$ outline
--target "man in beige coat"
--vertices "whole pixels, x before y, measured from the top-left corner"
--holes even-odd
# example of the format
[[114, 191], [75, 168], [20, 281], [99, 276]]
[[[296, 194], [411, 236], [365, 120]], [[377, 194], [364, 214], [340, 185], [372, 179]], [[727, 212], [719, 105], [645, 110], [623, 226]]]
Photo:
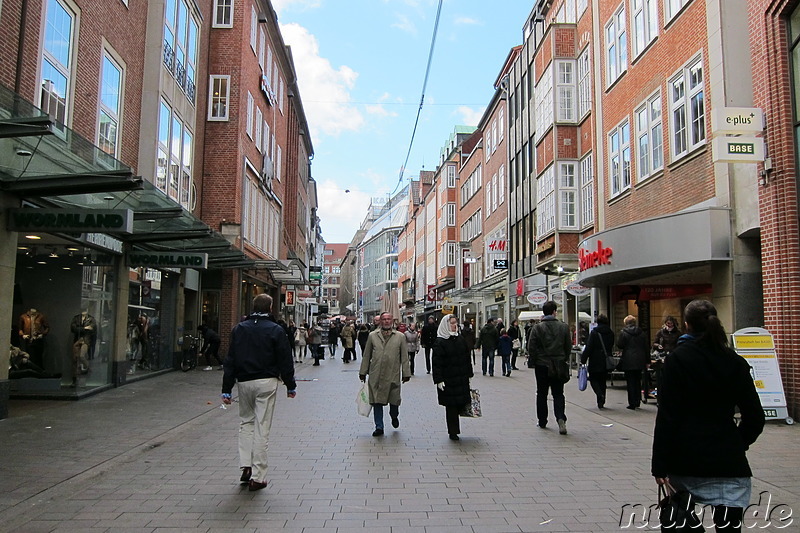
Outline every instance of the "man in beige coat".
[[380, 317], [380, 327], [374, 331], [370, 333], [363, 353], [359, 376], [363, 383], [369, 374], [369, 396], [376, 428], [372, 435], [377, 437], [384, 434], [383, 413], [383, 406], [388, 404], [393, 428], [399, 428], [399, 406], [401, 402], [401, 382], [407, 382], [410, 378], [410, 369], [405, 336], [401, 333], [392, 329], [393, 319], [391, 313], [382, 313]]

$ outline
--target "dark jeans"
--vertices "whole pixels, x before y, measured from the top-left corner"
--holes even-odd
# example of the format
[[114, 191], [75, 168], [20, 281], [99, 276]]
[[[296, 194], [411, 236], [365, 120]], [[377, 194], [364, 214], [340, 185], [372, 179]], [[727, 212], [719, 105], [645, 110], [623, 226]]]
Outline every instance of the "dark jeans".
[[426, 369], [429, 374], [431, 371], [431, 355], [432, 347], [426, 347], [424, 348], [425, 354]]
[[218, 354], [220, 346], [220, 340], [215, 342], [210, 342], [205, 352], [205, 356], [206, 360], [208, 366], [211, 366], [211, 356], [216, 360], [218, 365], [220, 366], [223, 364]]
[[490, 375], [494, 375], [494, 364], [495, 350], [485, 347], [481, 347], [482, 353], [482, 371], [485, 376], [487, 369], [487, 362], [488, 364], [488, 371]]
[[511, 368], [513, 369], [517, 369], [516, 365], [516, 361], [518, 356], [519, 350], [519, 348], [515, 348], [517, 349], [512, 349], [511, 364]]
[[[372, 404], [373, 408], [373, 416], [375, 424], [376, 429], [384, 429], [384, 417], [383, 404]], [[398, 417], [399, 413], [399, 406], [397, 405], [389, 404], [389, 412], [391, 417]]]
[[641, 403], [642, 393], [641, 382], [642, 374], [642, 370], [624, 370], [627, 385], [628, 403], [628, 407], [639, 407]]
[[598, 407], [603, 407], [606, 399], [607, 384], [608, 372], [593, 372], [589, 373], [589, 381], [592, 389], [596, 396]]
[[460, 432], [460, 425], [459, 414], [461, 407], [454, 405], [445, 405], [446, 411], [446, 418], [448, 434], [451, 435], [458, 435]]
[[502, 367], [503, 375], [510, 374], [512, 368], [511, 366], [510, 359], [510, 355], [512, 354], [505, 354], [501, 355]]
[[414, 364], [414, 360], [416, 353], [415, 351], [410, 351], [408, 352], [410, 367], [410, 371], [413, 376], [414, 374], [414, 368], [415, 368]]
[[548, 389], [552, 392], [554, 412], [556, 420], [560, 419], [566, 421], [565, 408], [564, 383], [551, 380], [548, 374], [548, 370], [546, 366], [536, 365], [534, 369], [537, 384], [536, 399], [536, 407], [538, 423], [540, 427], [546, 426], [548, 422], [548, 406], [547, 401]]

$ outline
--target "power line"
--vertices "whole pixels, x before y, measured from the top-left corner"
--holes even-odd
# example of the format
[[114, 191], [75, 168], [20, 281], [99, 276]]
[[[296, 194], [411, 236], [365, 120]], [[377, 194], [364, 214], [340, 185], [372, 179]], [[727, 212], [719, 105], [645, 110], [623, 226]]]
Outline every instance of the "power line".
[[425, 75], [418, 109], [408, 149], [404, 163], [401, 167], [398, 182], [395, 187], [390, 196], [394, 194], [402, 184], [404, 172], [409, 159], [424, 102], [426, 88], [431, 68], [433, 55], [439, 23], [443, 0], [439, 0], [431, 42]]

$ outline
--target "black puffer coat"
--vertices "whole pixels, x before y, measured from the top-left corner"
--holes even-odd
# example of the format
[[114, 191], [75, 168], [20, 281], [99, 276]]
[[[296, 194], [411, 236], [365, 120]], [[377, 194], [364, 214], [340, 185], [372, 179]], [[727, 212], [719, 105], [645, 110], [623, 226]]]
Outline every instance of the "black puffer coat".
[[432, 369], [432, 376], [435, 384], [444, 382], [444, 390], [437, 390], [439, 404], [444, 406], [451, 405], [464, 405], [470, 401], [469, 386], [469, 381], [473, 376], [470, 354], [465, 339], [459, 335], [445, 339], [437, 337], [433, 346]]
[[617, 341], [617, 345], [622, 351], [622, 353], [618, 369], [624, 371], [644, 370], [650, 361], [650, 346], [645, 334], [638, 326], [628, 326], [623, 329]]

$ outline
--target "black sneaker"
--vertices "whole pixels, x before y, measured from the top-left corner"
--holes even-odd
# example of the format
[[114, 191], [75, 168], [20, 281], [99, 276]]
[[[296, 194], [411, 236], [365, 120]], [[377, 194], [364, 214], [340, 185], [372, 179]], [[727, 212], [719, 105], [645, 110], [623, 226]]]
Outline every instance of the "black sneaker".
[[392, 416], [391, 419], [391, 423], [394, 429], [395, 428], [399, 428], [399, 418], [394, 416]]
[[378, 428], [374, 430], [372, 434], [373, 437], [376, 437], [384, 435], [384, 430], [380, 428]]

